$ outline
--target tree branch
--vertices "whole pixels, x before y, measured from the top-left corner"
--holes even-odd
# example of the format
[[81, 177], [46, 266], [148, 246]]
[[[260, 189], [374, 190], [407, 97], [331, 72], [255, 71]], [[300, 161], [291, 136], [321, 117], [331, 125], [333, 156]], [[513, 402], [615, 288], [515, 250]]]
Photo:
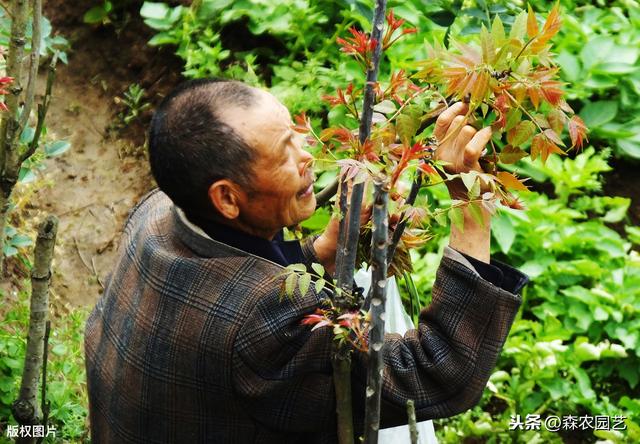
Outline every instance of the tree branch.
[[27, 87], [26, 89], [24, 105], [19, 120], [18, 129], [18, 133], [22, 132], [28, 122], [33, 104], [34, 100], [36, 83], [39, 64], [41, 38], [42, 0], [33, 0], [32, 33], [30, 60], [30, 67]]
[[[28, 0], [14, 0], [12, 3], [12, 14], [11, 35], [9, 43], [9, 51], [6, 68], [6, 75], [14, 79], [9, 90], [11, 92], [6, 97], [5, 103], [8, 109], [2, 120], [0, 127], [0, 171], [4, 173], [5, 165], [5, 160], [9, 151], [14, 149], [15, 138], [18, 125], [17, 121], [19, 100], [22, 90], [23, 63], [25, 42], [26, 26], [28, 15]], [[6, 190], [2, 190], [7, 194]]]
[[55, 53], [49, 65], [49, 68], [44, 96], [41, 104], [38, 105], [37, 121], [34, 136], [27, 150], [20, 155], [18, 168], [19, 170], [20, 165], [35, 152], [38, 147], [46, 116], [50, 103], [52, 95], [52, 88], [55, 77], [58, 54]]
[[372, 261], [371, 265], [372, 271], [372, 278], [371, 287], [373, 291], [369, 339], [369, 356], [367, 374], [367, 385], [365, 403], [365, 419], [364, 440], [365, 444], [377, 444], [380, 419], [380, 409], [382, 385], [383, 353], [387, 274], [388, 222], [387, 208], [389, 182], [376, 182], [375, 187], [375, 194], [372, 218], [373, 226], [371, 252]]

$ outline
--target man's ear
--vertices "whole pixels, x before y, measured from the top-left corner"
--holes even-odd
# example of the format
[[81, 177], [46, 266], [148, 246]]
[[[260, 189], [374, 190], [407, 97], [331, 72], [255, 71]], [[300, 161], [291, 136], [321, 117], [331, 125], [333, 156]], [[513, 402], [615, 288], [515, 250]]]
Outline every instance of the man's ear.
[[208, 193], [210, 200], [219, 213], [225, 218], [231, 220], [236, 219], [240, 213], [240, 202], [242, 198], [242, 192], [236, 183], [226, 179], [222, 179], [213, 183], [209, 188]]

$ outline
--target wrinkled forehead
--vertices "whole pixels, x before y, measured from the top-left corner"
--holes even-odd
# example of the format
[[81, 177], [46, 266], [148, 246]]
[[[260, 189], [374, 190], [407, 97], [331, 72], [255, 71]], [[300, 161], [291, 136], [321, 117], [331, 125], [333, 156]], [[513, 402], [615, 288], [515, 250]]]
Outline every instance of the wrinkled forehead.
[[290, 114], [287, 108], [276, 98], [272, 94], [260, 89], [254, 88], [255, 100], [253, 104], [247, 108], [240, 106], [229, 106], [221, 115], [222, 120], [230, 126], [244, 139], [246, 143], [253, 147], [260, 145], [271, 145], [276, 143], [277, 139], [286, 133], [290, 132], [292, 123]]

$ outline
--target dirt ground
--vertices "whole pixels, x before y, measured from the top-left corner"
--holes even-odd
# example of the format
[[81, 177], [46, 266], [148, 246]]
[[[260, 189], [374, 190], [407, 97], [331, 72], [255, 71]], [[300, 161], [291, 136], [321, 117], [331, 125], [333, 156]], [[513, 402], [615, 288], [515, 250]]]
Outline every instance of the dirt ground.
[[[144, 154], [145, 133], [153, 107], [126, 129], [114, 132], [109, 129], [117, 119], [119, 108], [114, 102], [114, 97], [122, 95], [129, 85], [136, 83], [146, 89], [146, 100], [154, 106], [180, 79], [181, 63], [168, 48], [158, 50], [145, 44], [154, 33], [142, 23], [138, 13], [141, 2], [131, 1], [123, 23], [91, 27], [82, 22], [82, 14], [93, 5], [93, 1], [67, 2], [63, 0], [51, 0], [45, 3], [45, 15], [52, 21], [53, 29], [70, 40], [69, 65], [59, 67], [47, 124], [54, 138], [67, 138], [72, 144], [70, 151], [60, 157], [48, 160], [40, 182], [48, 185], [38, 190], [30, 202], [26, 217], [37, 214], [41, 218], [43, 210], [58, 215], [60, 224], [55, 253], [52, 287], [54, 307], [70, 309], [80, 306], [92, 306], [102, 291], [105, 280], [114, 264], [123, 222], [129, 210], [141, 196], [154, 186]], [[630, 216], [633, 223], [640, 221], [640, 187], [628, 180], [635, 176], [636, 164], [617, 161], [614, 171], [607, 176], [606, 192], [632, 198]], [[10, 260], [10, 273], [20, 276], [20, 266]]]
[[[132, 125], [122, 131], [109, 130], [117, 120], [119, 108], [114, 101], [114, 96], [121, 96], [130, 84], [137, 83], [147, 90], [146, 101], [156, 104], [169, 89], [179, 81], [181, 65], [170, 52], [147, 47], [146, 42], [152, 35], [138, 19], [133, 19], [120, 30], [113, 26], [89, 27], [82, 23], [82, 15], [94, 2], [67, 2], [55, 0], [46, 3], [45, 14], [52, 21], [53, 29], [65, 36], [71, 43], [68, 66], [59, 65], [47, 122], [49, 134], [55, 139], [68, 139], [71, 143], [71, 149], [62, 156], [47, 160], [38, 182], [47, 185], [37, 190], [28, 206], [41, 217], [43, 211], [56, 214], [60, 220], [53, 267], [52, 292], [54, 307], [71, 309], [77, 306], [92, 306], [102, 292], [104, 282], [114, 263], [123, 223], [130, 209], [140, 197], [154, 186], [144, 154], [145, 135], [151, 109]], [[140, 6], [131, 5], [134, 12]]]

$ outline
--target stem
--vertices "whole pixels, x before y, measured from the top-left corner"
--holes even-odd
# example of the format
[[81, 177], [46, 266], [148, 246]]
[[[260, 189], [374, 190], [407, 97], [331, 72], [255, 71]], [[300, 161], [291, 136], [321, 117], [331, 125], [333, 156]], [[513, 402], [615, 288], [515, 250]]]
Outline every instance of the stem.
[[[40, 226], [34, 252], [34, 264], [31, 274], [31, 283], [32, 287], [29, 328], [22, 380], [18, 399], [12, 405], [13, 416], [20, 425], [34, 425], [39, 424], [41, 416], [37, 402], [37, 393], [44, 353], [44, 343], [49, 305], [49, 282], [51, 274], [50, 269], [58, 226], [58, 219], [50, 214]], [[22, 443], [34, 443], [35, 439], [26, 437], [17, 440]]]
[[37, 75], [39, 64], [41, 37], [41, 26], [42, 4], [42, 0], [33, 0], [32, 33], [30, 60], [30, 66], [28, 82], [25, 97], [25, 102], [19, 119], [18, 132], [22, 132], [28, 121], [33, 104], [35, 94], [35, 90]]
[[336, 397], [336, 408], [338, 431], [338, 439], [340, 444], [354, 444], [354, 434], [352, 410], [351, 381], [351, 359], [350, 352], [347, 347], [344, 347], [334, 342], [334, 352], [332, 358], [334, 388]]
[[316, 201], [318, 207], [324, 206], [336, 193], [338, 189], [339, 185], [339, 180], [337, 179], [332, 182], [332, 183], [316, 194]]
[[[3, 117], [0, 129], [0, 171], [4, 172], [5, 160], [10, 151], [14, 150], [15, 139], [18, 127], [17, 115], [22, 89], [23, 65], [24, 54], [26, 27], [28, 15], [28, 0], [14, 0], [12, 3], [12, 13], [11, 34], [9, 44], [9, 51], [6, 68], [6, 75], [14, 79], [5, 101], [8, 110]], [[5, 183], [0, 183], [6, 195]], [[11, 188], [13, 184], [8, 184]]]
[[411, 444], [418, 444], [418, 435], [416, 418], [414, 400], [407, 400], [407, 408], [408, 420], [410, 435]]
[[372, 283], [373, 293], [369, 339], [369, 356], [367, 374], [367, 385], [365, 403], [365, 415], [364, 442], [368, 444], [377, 444], [380, 419], [380, 411], [382, 384], [383, 356], [385, 313], [387, 273], [388, 220], [387, 213], [388, 191], [389, 183], [376, 182], [375, 187], [375, 195], [372, 219], [373, 224], [371, 252]]
[[5, 197], [4, 192], [0, 191], [0, 281], [4, 275], [4, 255], [5, 233], [5, 229], [7, 220], [7, 216], [9, 211], [9, 201], [8, 197]]
[[[404, 216], [406, 214], [404, 211], [400, 218], [400, 221], [394, 231], [391, 243], [389, 247], [388, 256], [389, 263], [392, 263], [393, 257], [398, 244], [406, 226], [407, 220]], [[406, 201], [406, 205], [413, 206], [416, 200], [423, 179], [421, 170], [418, 170], [414, 180], [408, 197]]]
[[512, 96], [509, 92], [505, 90], [505, 93], [516, 106], [524, 112], [538, 128], [542, 134], [544, 131], [530, 113]]
[[[354, 269], [357, 252], [360, 224], [361, 205], [363, 197], [364, 183], [355, 183], [353, 187], [349, 211], [348, 224], [345, 229], [346, 237], [342, 237], [343, 242], [338, 244], [336, 263], [341, 267], [336, 269], [337, 277], [337, 286], [342, 289], [352, 290]], [[338, 434], [340, 444], [352, 444], [354, 439], [352, 409], [352, 397], [350, 383], [350, 352], [347, 347], [338, 345], [333, 355], [334, 383], [336, 390], [336, 399], [338, 422]], [[367, 74], [367, 81], [365, 88], [359, 133], [360, 144], [364, 145], [370, 134], [374, 102], [374, 92], [373, 87], [377, 80], [379, 62], [381, 51], [381, 38], [384, 25], [386, 6], [386, 0], [376, 0], [371, 38], [377, 42]], [[342, 193], [346, 193], [346, 180], [342, 179]], [[338, 304], [338, 310], [344, 310], [345, 306]], [[347, 215], [343, 212], [343, 219]]]
[[49, 68], [45, 90], [45, 94], [43, 98], [42, 103], [38, 105], [38, 116], [34, 136], [28, 148], [20, 157], [17, 167], [18, 171], [23, 162], [32, 155], [38, 147], [46, 116], [50, 103], [52, 95], [52, 89], [55, 78], [56, 69], [58, 54], [56, 53], [53, 57], [49, 65]]

